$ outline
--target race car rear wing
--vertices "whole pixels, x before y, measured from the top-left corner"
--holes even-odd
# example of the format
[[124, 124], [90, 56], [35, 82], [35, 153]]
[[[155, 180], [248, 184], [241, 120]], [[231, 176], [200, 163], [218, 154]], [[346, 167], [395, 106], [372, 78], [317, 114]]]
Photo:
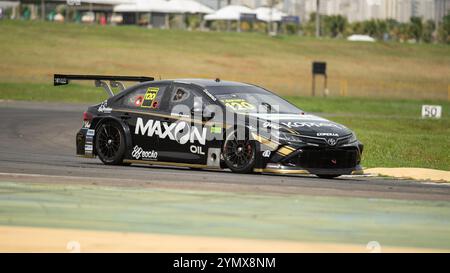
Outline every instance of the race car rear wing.
[[[111, 87], [118, 87], [122, 91], [126, 88], [122, 82], [122, 81], [139, 82], [153, 81], [154, 79], [153, 77], [137, 76], [118, 76], [96, 75], [74, 75], [54, 74], [54, 86], [66, 85], [69, 84], [71, 80], [95, 80], [95, 87], [103, 87], [110, 97], [114, 96]], [[109, 81], [110, 85], [106, 82]]]

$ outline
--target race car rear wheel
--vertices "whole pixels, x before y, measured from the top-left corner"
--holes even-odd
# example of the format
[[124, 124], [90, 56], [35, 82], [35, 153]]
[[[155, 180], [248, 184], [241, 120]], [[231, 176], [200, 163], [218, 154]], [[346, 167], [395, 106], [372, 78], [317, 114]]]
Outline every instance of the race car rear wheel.
[[95, 143], [96, 149], [97, 154], [102, 162], [107, 165], [118, 165], [123, 164], [123, 159], [125, 151], [125, 141], [124, 134], [122, 130], [119, 125], [115, 122], [106, 122], [101, 124], [97, 130]]
[[256, 151], [255, 142], [247, 136], [243, 139], [238, 139], [237, 134], [237, 130], [227, 137], [223, 149], [223, 156], [226, 166], [234, 172], [239, 173], [252, 173], [255, 165], [255, 159]]

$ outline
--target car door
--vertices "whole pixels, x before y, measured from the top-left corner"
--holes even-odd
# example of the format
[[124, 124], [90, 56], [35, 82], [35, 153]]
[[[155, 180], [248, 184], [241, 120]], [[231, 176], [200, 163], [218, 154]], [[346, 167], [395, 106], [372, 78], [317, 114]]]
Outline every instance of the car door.
[[160, 151], [161, 141], [164, 137], [164, 123], [167, 122], [168, 96], [170, 93], [171, 82], [156, 82], [140, 85], [124, 95], [119, 101], [120, 109], [115, 110], [121, 112], [122, 117], [128, 124], [132, 138], [132, 149], [128, 152], [127, 157], [133, 160], [148, 161], [163, 161], [167, 158]]
[[[196, 86], [188, 84], [174, 82], [171, 90], [171, 94], [169, 100], [169, 107], [171, 130], [172, 137], [161, 139], [161, 148], [168, 157], [169, 161], [192, 164], [206, 164], [207, 156], [208, 133], [207, 129], [203, 124], [201, 114], [201, 110], [208, 102], [201, 91]], [[192, 117], [191, 114], [196, 106], [200, 116]]]

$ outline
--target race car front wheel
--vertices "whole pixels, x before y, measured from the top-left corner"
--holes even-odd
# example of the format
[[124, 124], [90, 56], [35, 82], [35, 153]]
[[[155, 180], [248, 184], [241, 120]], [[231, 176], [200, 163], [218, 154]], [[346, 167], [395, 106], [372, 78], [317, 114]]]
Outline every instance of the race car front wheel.
[[124, 134], [122, 130], [118, 124], [114, 122], [106, 122], [99, 126], [96, 133], [96, 138], [95, 142], [96, 150], [97, 154], [102, 162], [107, 165], [118, 165], [122, 164], [125, 151], [125, 143]]
[[239, 139], [236, 131], [228, 136], [224, 144], [223, 151], [224, 161], [228, 168], [237, 173], [252, 173], [255, 165], [255, 159], [256, 149], [254, 141], [247, 136], [243, 139]]

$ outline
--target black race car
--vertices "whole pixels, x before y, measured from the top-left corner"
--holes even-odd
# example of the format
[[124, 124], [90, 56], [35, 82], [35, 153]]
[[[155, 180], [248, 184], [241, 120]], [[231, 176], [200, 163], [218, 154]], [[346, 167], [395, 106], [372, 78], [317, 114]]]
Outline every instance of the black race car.
[[[320, 177], [330, 178], [345, 174], [362, 174], [360, 163], [363, 147], [353, 132], [344, 126], [304, 112], [266, 89], [253, 85], [219, 80], [193, 79], [161, 80], [155, 81], [150, 77], [61, 75], [54, 75], [54, 85], [63, 85], [72, 80], [94, 80], [96, 86], [105, 88], [110, 97], [101, 103], [90, 107], [83, 115], [83, 125], [76, 137], [77, 155], [88, 157], [98, 156], [103, 163], [108, 165], [147, 164], [203, 168], [229, 169], [238, 173], [250, 173], [315, 174]], [[123, 85], [122, 81], [142, 82], [127, 88]], [[121, 91], [114, 95], [111, 87], [117, 87]]]

